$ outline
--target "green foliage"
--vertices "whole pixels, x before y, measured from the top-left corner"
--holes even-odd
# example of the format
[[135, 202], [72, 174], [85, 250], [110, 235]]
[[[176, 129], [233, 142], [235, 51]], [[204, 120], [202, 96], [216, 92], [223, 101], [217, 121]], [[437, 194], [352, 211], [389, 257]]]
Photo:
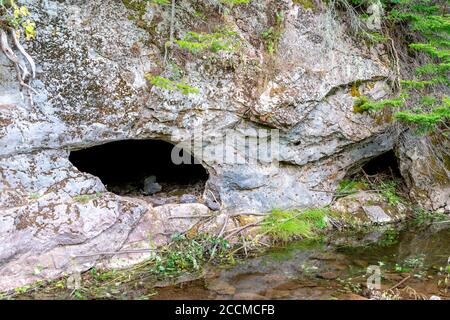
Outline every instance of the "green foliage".
[[153, 4], [160, 5], [166, 5], [170, 4], [170, 0], [151, 0], [149, 1]]
[[222, 51], [233, 52], [240, 42], [237, 39], [237, 33], [225, 29], [218, 32], [210, 33], [199, 33], [191, 31], [186, 34], [183, 38], [175, 41], [180, 47], [189, 51], [192, 53], [200, 53], [205, 51], [209, 51], [215, 53]]
[[448, 216], [442, 213], [438, 213], [433, 211], [429, 211], [421, 208], [414, 208], [413, 213], [413, 221], [415, 225], [419, 225], [428, 224], [437, 221], [444, 221], [448, 220]]
[[175, 234], [172, 238], [172, 244], [152, 259], [155, 263], [151, 266], [150, 271], [153, 274], [159, 277], [174, 277], [178, 276], [184, 272], [194, 272], [199, 271], [204, 264], [208, 261], [214, 251], [215, 257], [224, 257], [230, 247], [229, 242], [223, 239], [206, 235], [198, 236], [192, 239], [187, 238], [184, 234]]
[[425, 264], [424, 264], [426, 255], [422, 254], [418, 254], [405, 259], [401, 264], [396, 263], [394, 269], [396, 272], [401, 273], [407, 273], [414, 272], [414, 276], [418, 278], [422, 277], [422, 276], [426, 275], [426, 270], [424, 270]]
[[376, 246], [381, 247], [390, 247], [395, 244], [398, 243], [400, 234], [399, 230], [395, 229], [387, 229], [383, 234], [380, 239], [376, 242]]
[[[402, 108], [394, 113], [395, 120], [411, 125], [424, 133], [432, 131], [436, 131], [448, 136], [449, 132], [448, 125], [450, 118], [449, 98], [447, 94], [441, 94], [450, 83], [448, 76], [450, 65], [450, 18], [446, 1], [432, 0], [383, 0], [382, 4], [387, 12], [386, 20], [394, 24], [394, 27], [402, 27], [406, 25], [410, 30], [404, 31], [413, 36], [415, 40], [408, 45], [410, 49], [428, 57], [427, 61], [416, 68], [416, 78], [401, 80], [402, 90], [399, 98], [370, 101], [363, 96], [355, 101], [355, 112], [378, 111], [388, 108]], [[430, 101], [417, 102], [417, 96], [430, 96], [430, 91], [434, 103], [426, 103]], [[362, 0], [350, 1], [355, 5], [368, 4], [368, 2]]]
[[29, 199], [32, 200], [36, 200], [40, 198], [41, 196], [41, 194], [37, 193], [32, 193], [29, 195]]
[[229, 6], [232, 7], [238, 5], [247, 4], [252, 0], [220, 0], [220, 2]]
[[176, 91], [180, 92], [185, 95], [192, 94], [198, 94], [200, 93], [199, 89], [194, 87], [190, 86], [184, 82], [180, 81], [175, 81], [164, 77], [158, 76], [154, 76], [148, 73], [146, 74], [145, 75], [146, 79], [154, 86], [158, 87], [159, 88], [171, 91]]
[[301, 5], [304, 9], [315, 9], [315, 6], [312, 0], [293, 0], [293, 3]]
[[86, 204], [91, 201], [95, 199], [97, 199], [103, 196], [103, 193], [97, 192], [99, 193], [94, 194], [78, 195], [73, 197], [74, 200], [82, 204]]
[[0, 27], [6, 24], [7, 27], [10, 27], [15, 29], [19, 37], [24, 33], [27, 41], [36, 37], [35, 22], [29, 18], [30, 13], [26, 6], [18, 6], [14, 0], [0, 0]]
[[[414, 124], [421, 128], [426, 130], [430, 130], [436, 127], [440, 123], [450, 119], [450, 98], [445, 96], [442, 100], [442, 104], [439, 104], [436, 102], [437, 98], [430, 98], [434, 100], [427, 102], [429, 103], [425, 102], [424, 105], [431, 105], [430, 111], [426, 113], [423, 112], [423, 108], [419, 108], [411, 110], [407, 110], [398, 112], [395, 116], [398, 119], [404, 122]], [[443, 133], [448, 135], [448, 131]]]
[[23, 32], [27, 40], [32, 39], [36, 37], [36, 25], [34, 21], [29, 18], [30, 13], [26, 6], [18, 6], [14, 0], [0, 0], [0, 28], [3, 25], [7, 27], [10, 27], [16, 30], [18, 36], [20, 37]]
[[327, 224], [325, 218], [329, 210], [316, 208], [318, 209], [308, 209], [303, 211], [293, 210], [273, 210], [263, 221], [262, 225], [264, 232], [272, 237], [276, 241], [282, 241], [284, 242], [298, 238], [313, 238], [317, 236], [317, 231], [326, 228]]
[[344, 179], [339, 184], [337, 188], [337, 192], [341, 195], [343, 196], [356, 193], [358, 190], [362, 190], [367, 188], [367, 182], [363, 181]]
[[337, 188], [338, 197], [349, 195], [355, 193], [360, 190], [370, 190], [373, 192], [377, 192], [383, 196], [387, 202], [391, 205], [396, 205], [405, 202], [404, 198], [398, 192], [400, 184], [400, 180], [390, 177], [382, 177], [382, 179], [375, 179], [379, 181], [373, 182], [369, 181], [364, 176], [359, 178], [349, 179], [345, 179], [340, 182]]
[[284, 16], [283, 12], [277, 12], [275, 18], [275, 26], [270, 27], [270, 28], [262, 33], [262, 37], [266, 44], [266, 48], [269, 53], [270, 54], [271, 54], [275, 53], [276, 49], [277, 46], [280, 40], [282, 33], [281, 29], [284, 18]]
[[389, 180], [391, 181], [382, 181], [379, 185], [379, 189], [382, 195], [387, 199], [388, 203], [392, 205], [396, 205], [403, 202], [402, 198], [397, 194], [398, 181], [394, 180]]
[[364, 96], [357, 98], [354, 104], [354, 112], [373, 111], [378, 111], [383, 109], [389, 107], [399, 108], [403, 106], [405, 102], [405, 95], [397, 98], [391, 99], [386, 99], [377, 101], [373, 101]]

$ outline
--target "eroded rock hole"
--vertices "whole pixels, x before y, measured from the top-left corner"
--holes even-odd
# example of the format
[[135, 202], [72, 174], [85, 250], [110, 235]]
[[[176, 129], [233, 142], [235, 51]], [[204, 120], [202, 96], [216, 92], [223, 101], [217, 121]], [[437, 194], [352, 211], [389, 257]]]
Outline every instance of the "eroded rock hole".
[[401, 178], [401, 175], [398, 164], [398, 160], [393, 150], [387, 152], [375, 157], [370, 160], [365, 164], [364, 164], [362, 168], [365, 173], [371, 176], [376, 175], [380, 175], [389, 176], [393, 178]]
[[208, 178], [208, 174], [205, 168], [200, 164], [195, 164], [193, 156], [190, 164], [175, 165], [170, 157], [174, 146], [170, 143], [158, 140], [126, 140], [114, 142], [77, 151], [72, 151], [69, 158], [73, 165], [81, 171], [97, 176], [105, 185], [108, 191], [121, 195], [133, 196], [147, 198], [155, 205], [178, 201], [194, 202], [200, 198]]

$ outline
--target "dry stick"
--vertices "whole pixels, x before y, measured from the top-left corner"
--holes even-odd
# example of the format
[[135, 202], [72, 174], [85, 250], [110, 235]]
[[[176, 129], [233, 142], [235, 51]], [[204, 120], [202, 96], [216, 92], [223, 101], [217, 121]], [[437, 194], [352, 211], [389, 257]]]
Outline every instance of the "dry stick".
[[22, 73], [21, 69], [22, 67], [23, 72], [29, 72], [27, 71], [26, 70], [26, 66], [22, 66], [17, 56], [10, 47], [8, 43], [7, 36], [4, 30], [0, 30], [0, 46], [2, 50], [5, 55], [14, 65], [17, 73], [17, 77], [19, 82], [21, 86], [26, 88], [28, 89], [30, 94], [32, 92], [36, 94], [37, 94], [36, 90], [35, 90], [30, 86], [23, 81], [21, 71]]
[[[228, 223], [229, 219], [229, 215], [227, 213], [225, 220], [225, 221], [218, 235], [217, 234], [217, 238], [220, 238], [223, 234]], [[216, 243], [212, 250], [211, 255], [209, 261], [211, 261], [214, 257], [218, 244], [219, 243]]]
[[364, 175], [369, 183], [372, 184], [373, 184], [373, 183], [370, 178], [369, 176], [361, 166], [361, 170]]
[[218, 203], [219, 203], [217, 200], [217, 199], [214, 194], [211, 190], [208, 190], [212, 196], [215, 202]]
[[17, 37], [16, 32], [15, 30], [11, 28], [10, 30], [14, 41], [15, 45], [26, 59], [30, 65], [31, 67], [32, 73], [32, 77], [34, 80], [36, 73], [36, 68], [35, 63], [33, 59], [26, 51], [20, 43]]
[[214, 215], [195, 215], [191, 216], [172, 216], [167, 219], [186, 219], [203, 218], [207, 218], [214, 217]]
[[398, 283], [389, 289], [387, 289], [389, 290], [387, 291], [392, 290], [398, 287], [404, 283], [412, 277], [410, 275], [406, 277]]
[[395, 44], [393, 39], [389, 36], [388, 37], [389, 41], [390, 40], [393, 54], [395, 61], [394, 61], [396, 69], [396, 83], [398, 92], [402, 91], [401, 90], [401, 84], [400, 79], [401, 75], [400, 70], [399, 59], [398, 54], [395, 48]]
[[224, 239], [226, 240], [234, 236], [235, 235], [240, 233], [246, 229], [247, 229], [253, 226], [257, 226], [261, 224], [260, 222], [254, 222], [256, 223], [251, 223], [246, 225], [239, 228], [233, 232], [227, 235]]
[[246, 213], [242, 212], [244, 213], [236, 213], [231, 215], [231, 217], [244, 216], [265, 216], [268, 214], [266, 213]]
[[450, 220], [444, 220], [446, 221], [442, 221], [432, 222], [432, 224], [437, 224], [446, 223], [450, 223]]
[[73, 258], [92, 257], [94, 256], [111, 255], [127, 254], [132, 253], [144, 253], [149, 252], [156, 251], [156, 249], [138, 249], [136, 250], [128, 250], [113, 252], [100, 252], [91, 254], [81, 255], [74, 255]]

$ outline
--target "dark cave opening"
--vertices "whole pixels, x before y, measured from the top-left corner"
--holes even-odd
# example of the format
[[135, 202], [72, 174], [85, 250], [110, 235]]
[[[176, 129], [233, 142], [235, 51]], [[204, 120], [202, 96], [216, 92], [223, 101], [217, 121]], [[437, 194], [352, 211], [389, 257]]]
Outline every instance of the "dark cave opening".
[[[78, 170], [97, 176], [105, 185], [108, 191], [123, 195], [149, 195], [167, 191], [175, 188], [189, 190], [190, 187], [203, 189], [208, 178], [208, 171], [200, 164], [195, 164], [191, 155], [191, 164], [175, 165], [170, 157], [174, 146], [170, 143], [159, 140], [122, 140], [71, 152], [69, 159]], [[155, 183], [160, 186], [162, 190], [155, 189]]]
[[399, 167], [398, 160], [393, 150], [389, 150], [391, 151], [386, 152], [371, 159], [366, 163], [362, 167], [362, 169], [366, 174], [371, 176], [376, 175], [380, 175], [389, 176], [393, 178], [402, 178]]

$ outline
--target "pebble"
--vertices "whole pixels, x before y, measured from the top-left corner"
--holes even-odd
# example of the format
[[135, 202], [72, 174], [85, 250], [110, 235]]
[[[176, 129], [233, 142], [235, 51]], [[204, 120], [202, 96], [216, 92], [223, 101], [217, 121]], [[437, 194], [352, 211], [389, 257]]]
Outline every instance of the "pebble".
[[197, 203], [197, 197], [191, 194], [183, 194], [180, 198], [180, 203]]
[[144, 184], [143, 193], [147, 195], [151, 195], [161, 191], [162, 190], [162, 186], [158, 183], [156, 181], [156, 177], [154, 176], [149, 176], [144, 180]]
[[205, 205], [210, 209], [213, 211], [219, 211], [220, 209], [220, 205], [216, 202], [209, 199], [208, 198], [205, 202]]

